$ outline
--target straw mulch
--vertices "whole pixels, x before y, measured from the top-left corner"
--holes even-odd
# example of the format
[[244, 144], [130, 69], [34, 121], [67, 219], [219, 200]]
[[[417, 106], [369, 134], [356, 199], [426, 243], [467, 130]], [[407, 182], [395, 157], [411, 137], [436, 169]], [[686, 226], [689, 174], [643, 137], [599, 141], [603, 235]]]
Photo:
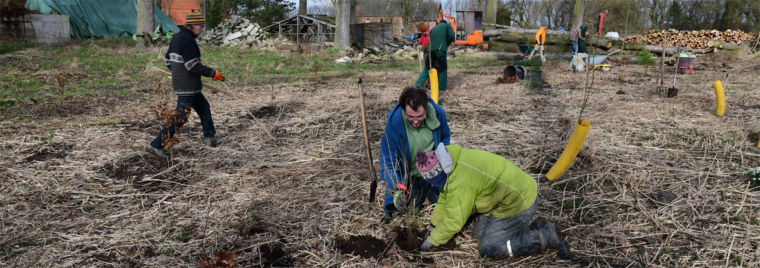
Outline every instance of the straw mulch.
[[[215, 149], [202, 146], [200, 122], [195, 114], [181, 131], [182, 142], [174, 148], [175, 160], [171, 165], [157, 160], [143, 150], [160, 128], [147, 107], [159, 97], [143, 90], [120, 98], [113, 107], [102, 105], [76, 116], [50, 117], [37, 124], [5, 123], [0, 131], [0, 223], [0, 266], [192, 267], [221, 251], [235, 252], [241, 268], [262, 265], [325, 266], [423, 266], [432, 259], [437, 266], [614, 267], [736, 266], [755, 267], [760, 263], [758, 248], [758, 193], [740, 173], [760, 163], [760, 150], [748, 136], [760, 130], [757, 114], [758, 93], [753, 68], [734, 64], [727, 92], [728, 108], [725, 117], [716, 117], [714, 95], [709, 83], [723, 77], [721, 70], [698, 65], [698, 75], [679, 77], [679, 97], [670, 100], [652, 95], [654, 75], [644, 76], [640, 66], [617, 67], [597, 78], [584, 118], [592, 124], [583, 150], [569, 171], [556, 181], [539, 180], [539, 215], [559, 223], [573, 251], [573, 260], [559, 260], [553, 250], [538, 255], [502, 260], [481, 259], [469, 225], [456, 238], [456, 249], [429, 253], [405, 252], [391, 242], [380, 257], [366, 259], [336, 250], [335, 239], [366, 234], [390, 243], [396, 235], [392, 228], [409, 223], [401, 220], [385, 221], [381, 208], [382, 198], [368, 204], [369, 175], [366, 166], [355, 78], [337, 78], [249, 88], [231, 81], [230, 87], [258, 101], [256, 103], [208, 93], [218, 134], [231, 140]], [[545, 71], [552, 88], [547, 96], [524, 93], [520, 84], [494, 84], [504, 66], [475, 70], [449, 70], [451, 89], [441, 95], [452, 131], [452, 144], [498, 153], [539, 179], [560, 156], [580, 110], [583, 92], [577, 89], [585, 75], [565, 73], [566, 63], [546, 65]], [[416, 72], [367, 72], [364, 86], [375, 162], [387, 111], [393, 106], [402, 86], [416, 79]], [[243, 110], [248, 109], [269, 127], [276, 140], [271, 140]], [[73, 123], [121, 119], [119, 124], [74, 127]], [[416, 220], [426, 227], [429, 206]]]

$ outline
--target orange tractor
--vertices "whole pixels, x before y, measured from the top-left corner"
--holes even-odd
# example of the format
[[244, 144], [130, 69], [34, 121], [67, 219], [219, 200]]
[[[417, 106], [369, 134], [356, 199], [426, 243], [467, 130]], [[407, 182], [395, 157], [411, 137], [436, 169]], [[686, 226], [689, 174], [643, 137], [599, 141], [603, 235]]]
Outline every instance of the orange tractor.
[[479, 45], [483, 43], [483, 29], [482, 25], [483, 19], [483, 11], [456, 11], [457, 18], [461, 20], [461, 24], [457, 27], [454, 17], [447, 13], [444, 13], [440, 5], [439, 7], [437, 22], [439, 22], [443, 19], [447, 20], [451, 25], [456, 35], [455, 44], [460, 45]]

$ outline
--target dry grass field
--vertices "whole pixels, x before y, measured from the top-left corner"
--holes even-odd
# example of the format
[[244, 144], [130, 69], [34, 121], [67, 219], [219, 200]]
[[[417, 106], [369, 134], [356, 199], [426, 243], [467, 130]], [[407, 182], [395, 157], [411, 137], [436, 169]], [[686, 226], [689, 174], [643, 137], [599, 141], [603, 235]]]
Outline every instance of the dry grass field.
[[[262, 54], [203, 47], [204, 63], [229, 71], [227, 86], [256, 102], [207, 92], [218, 134], [230, 140], [218, 148], [205, 147], [196, 113], [180, 131], [181, 142], [174, 147], [172, 164], [157, 160], [144, 149], [161, 127], [148, 106], [166, 97], [175, 102], [168, 78], [148, 67], [162, 67], [161, 49], [143, 51], [116, 45], [81, 44], [57, 48], [29, 48], [0, 55], [0, 92], [5, 100], [17, 98], [0, 110], [0, 267], [194, 267], [223, 250], [235, 253], [239, 267], [279, 266], [340, 267], [495, 267], [760, 267], [760, 193], [742, 173], [760, 165], [760, 89], [760, 60], [744, 61], [733, 55], [714, 54], [698, 58], [694, 75], [678, 75], [678, 97], [664, 98], [655, 94], [655, 74], [640, 66], [615, 64], [611, 72], [597, 72], [583, 117], [592, 127], [577, 159], [565, 174], [552, 183], [543, 177], [563, 151], [583, 103], [585, 74], [566, 71], [568, 61], [554, 60], [543, 67], [550, 89], [543, 95], [525, 91], [522, 84], [495, 84], [508, 58], [469, 55], [450, 60], [449, 89], [440, 97], [451, 127], [453, 144], [498, 153], [539, 180], [539, 215], [559, 223], [572, 248], [572, 260], [560, 260], [552, 250], [539, 255], [501, 260], [482, 259], [468, 225], [455, 239], [455, 246], [424, 253], [403, 246], [406, 233], [427, 227], [430, 206], [415, 217], [385, 221], [380, 199], [368, 203], [370, 179], [364, 148], [356, 75], [363, 74], [368, 123], [376, 166], [385, 117], [404, 86], [412, 84], [418, 73], [417, 62], [346, 67], [331, 62], [337, 55], [286, 55], [265, 61]], [[711, 82], [723, 79], [728, 100], [725, 117], [715, 116], [716, 101]], [[57, 97], [55, 75], [64, 71], [68, 81], [67, 96]], [[324, 72], [310, 73], [305, 57], [317, 57]], [[260, 119], [276, 139], [270, 139], [248, 112]], [[665, 85], [672, 85], [672, 67], [667, 69]], [[302, 66], [291, 73], [274, 71]]]

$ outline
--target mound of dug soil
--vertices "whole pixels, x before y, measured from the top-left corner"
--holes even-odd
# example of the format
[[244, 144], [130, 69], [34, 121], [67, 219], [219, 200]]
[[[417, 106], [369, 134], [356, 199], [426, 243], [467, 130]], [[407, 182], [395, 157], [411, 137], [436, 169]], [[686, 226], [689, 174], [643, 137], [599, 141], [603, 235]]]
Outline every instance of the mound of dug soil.
[[[419, 252], [421, 246], [424, 241], [427, 231], [426, 229], [420, 229], [401, 227], [397, 227], [393, 230], [397, 235], [395, 239], [396, 244], [402, 249], [409, 252]], [[441, 251], [452, 250], [457, 248], [456, 240], [452, 237], [446, 244], [434, 247], [432, 251]]]
[[368, 235], [363, 235], [361, 236], [351, 236], [347, 239], [340, 238], [336, 239], [336, 246], [342, 253], [347, 254], [357, 255], [365, 258], [380, 257], [387, 247], [387, 244], [381, 240]]

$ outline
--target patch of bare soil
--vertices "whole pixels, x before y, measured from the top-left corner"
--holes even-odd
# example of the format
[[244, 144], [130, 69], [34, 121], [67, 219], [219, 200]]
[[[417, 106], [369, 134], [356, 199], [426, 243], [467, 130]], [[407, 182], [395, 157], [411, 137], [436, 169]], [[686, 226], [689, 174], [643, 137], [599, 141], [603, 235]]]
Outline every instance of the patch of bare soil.
[[[268, 117], [278, 117], [284, 115], [290, 114], [295, 112], [305, 104], [300, 101], [287, 100], [289, 101], [276, 101], [270, 102], [258, 108], [248, 111], [253, 115], [260, 119]], [[254, 119], [247, 114], [245, 116], [250, 119]]]
[[360, 236], [351, 236], [346, 239], [342, 238], [335, 239], [336, 247], [341, 253], [355, 255], [365, 258], [381, 258], [388, 245], [381, 240], [368, 235], [362, 235]]
[[25, 158], [25, 162], [44, 161], [51, 159], [58, 159], [63, 158], [69, 154], [74, 147], [74, 144], [54, 143], [47, 146], [43, 146], [39, 148], [32, 151], [30, 155]]
[[[421, 246], [426, 238], [427, 233], [427, 229], [419, 229], [403, 227], [398, 226], [393, 229], [396, 234], [394, 241], [401, 249], [410, 252], [419, 252]], [[456, 235], [455, 237], [451, 239], [445, 244], [433, 248], [433, 251], [440, 251], [453, 250], [457, 248], [457, 244], [455, 240]]]
[[418, 252], [420, 249], [420, 247], [424, 241], [427, 231], [423, 229], [419, 229], [403, 227], [397, 226], [394, 230], [397, 236], [394, 241], [400, 248], [406, 251], [411, 252]]
[[261, 267], [294, 267], [294, 262], [293, 258], [286, 253], [280, 246], [276, 245], [264, 245], [259, 248], [261, 261]]
[[[177, 170], [169, 170], [169, 172], [162, 172], [167, 170], [168, 166], [168, 162], [148, 154], [136, 154], [107, 164], [106, 164], [99, 170], [108, 177], [113, 179], [125, 181], [132, 184], [134, 188], [147, 192], [152, 192], [171, 189], [179, 187], [188, 182], [182, 177], [177, 175]], [[181, 170], [180, 166], [173, 169]]]

